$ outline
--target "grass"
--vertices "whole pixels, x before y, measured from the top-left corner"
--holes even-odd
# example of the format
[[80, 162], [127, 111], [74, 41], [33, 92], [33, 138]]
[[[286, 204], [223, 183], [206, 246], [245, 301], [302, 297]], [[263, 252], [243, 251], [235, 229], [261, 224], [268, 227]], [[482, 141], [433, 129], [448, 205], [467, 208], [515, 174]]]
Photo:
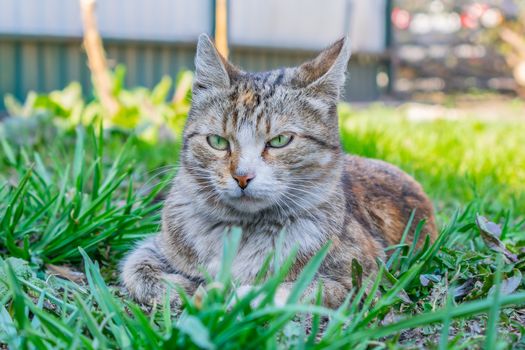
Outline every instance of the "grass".
[[[412, 121], [403, 117], [402, 111], [377, 105], [365, 110], [354, 110], [343, 104], [340, 109], [343, 143], [348, 152], [385, 160], [395, 164], [412, 174], [421, 182], [426, 190], [435, 200], [438, 212], [463, 205], [474, 200], [485, 199], [490, 210], [515, 210], [517, 215], [525, 213], [525, 153], [520, 135], [525, 135], [525, 125], [522, 121], [499, 119], [491, 121], [483, 121], [473, 118], [458, 120], [450, 120]], [[452, 211], [447, 211], [448, 216]]]
[[[523, 279], [525, 264], [525, 153], [521, 146], [525, 125], [519, 121], [500, 122], [461, 120], [410, 121], [398, 110], [377, 105], [358, 111], [342, 105], [341, 110], [341, 130], [344, 147], [348, 152], [386, 160], [400, 166], [418, 179], [434, 200], [441, 230], [438, 240], [419, 248], [406, 244], [395, 245], [390, 260], [379, 263], [380, 272], [367, 291], [363, 288], [352, 290], [345, 305], [337, 310], [326, 309], [319, 304], [320, 287], [312, 303], [301, 303], [298, 297], [313, 278], [327, 248], [320, 251], [302, 273], [287, 305], [279, 308], [273, 305], [271, 297], [293, 263], [293, 254], [252, 292], [235, 302], [235, 283], [229, 271], [241, 233], [236, 229], [225, 235], [226, 247], [220, 272], [193, 296], [188, 296], [173, 286], [172, 293], [181, 292], [185, 307], [178, 311], [170, 310], [167, 302], [153, 307], [136, 306], [118, 287], [116, 271], [119, 260], [135, 241], [158, 230], [159, 212], [168, 181], [172, 177], [180, 143], [167, 141], [151, 144], [119, 132], [79, 127], [75, 132], [38, 128], [34, 143], [21, 143], [12, 135], [2, 138], [0, 148], [0, 346], [14, 349], [49, 348], [167, 348], [241, 349], [260, 348], [347, 348], [366, 349], [429, 348], [450, 349], [525, 347], [525, 285]], [[357, 263], [352, 276], [357, 284], [365, 285]], [[261, 276], [265, 275], [276, 252], [261, 268]]]

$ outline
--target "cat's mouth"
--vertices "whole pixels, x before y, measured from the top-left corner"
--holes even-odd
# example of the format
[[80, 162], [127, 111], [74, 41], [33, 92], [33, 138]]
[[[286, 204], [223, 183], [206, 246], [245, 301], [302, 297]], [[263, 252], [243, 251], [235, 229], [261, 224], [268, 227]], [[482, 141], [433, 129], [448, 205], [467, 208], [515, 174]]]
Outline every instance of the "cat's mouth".
[[236, 209], [243, 212], [247, 212], [251, 213], [259, 211], [267, 207], [268, 205], [267, 200], [263, 197], [257, 195], [248, 191], [237, 192], [235, 195], [229, 195], [224, 198], [226, 203]]
[[251, 194], [246, 193], [245, 191], [241, 191], [240, 197], [235, 198], [241, 201], [250, 202], [256, 201], [261, 199], [254, 196]]
[[223, 198], [229, 202], [246, 203], [260, 201], [264, 199], [257, 196], [256, 196], [252, 193], [248, 193], [245, 191], [239, 191], [241, 192], [233, 193], [229, 193]]

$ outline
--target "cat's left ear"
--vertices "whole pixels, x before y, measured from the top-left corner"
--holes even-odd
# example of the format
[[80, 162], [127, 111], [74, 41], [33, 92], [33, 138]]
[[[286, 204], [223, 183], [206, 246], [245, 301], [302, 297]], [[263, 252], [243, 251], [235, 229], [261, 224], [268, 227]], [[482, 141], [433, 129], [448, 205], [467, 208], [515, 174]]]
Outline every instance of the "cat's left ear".
[[293, 84], [299, 87], [305, 88], [317, 96], [331, 100], [338, 101], [345, 82], [345, 75], [349, 59], [351, 55], [350, 41], [347, 35], [324, 50], [314, 59], [299, 66], [292, 81]]
[[239, 73], [238, 69], [226, 60], [219, 52], [209, 37], [205, 34], [200, 34], [198, 41], [195, 59], [195, 68], [194, 91], [214, 88], [221, 89], [230, 87], [232, 79]]

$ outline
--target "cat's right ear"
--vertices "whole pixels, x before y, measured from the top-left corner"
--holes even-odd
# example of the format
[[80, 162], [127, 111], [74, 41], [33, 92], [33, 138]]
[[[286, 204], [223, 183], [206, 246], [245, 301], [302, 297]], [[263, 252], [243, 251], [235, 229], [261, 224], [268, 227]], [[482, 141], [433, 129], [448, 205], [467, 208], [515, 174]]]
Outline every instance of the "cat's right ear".
[[329, 100], [337, 102], [341, 93], [345, 80], [345, 74], [351, 53], [349, 36], [345, 36], [324, 50], [314, 59], [299, 66], [296, 71], [292, 84], [310, 91], [315, 95], [321, 98], [328, 98]]
[[201, 34], [198, 39], [197, 50], [195, 60], [195, 74], [194, 89], [197, 90], [201, 89], [204, 90], [212, 88], [219, 88], [217, 89], [227, 88], [230, 86], [232, 77], [237, 73], [237, 69], [226, 60], [218, 51], [207, 34]]

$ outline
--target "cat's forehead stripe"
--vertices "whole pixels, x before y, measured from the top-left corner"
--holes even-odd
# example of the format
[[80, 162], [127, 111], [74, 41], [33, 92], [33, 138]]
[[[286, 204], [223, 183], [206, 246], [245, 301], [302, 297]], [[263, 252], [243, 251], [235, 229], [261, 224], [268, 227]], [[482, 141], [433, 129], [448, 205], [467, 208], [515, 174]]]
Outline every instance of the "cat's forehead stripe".
[[[231, 119], [232, 127], [235, 130], [237, 128], [238, 118], [238, 109], [236, 108], [235, 107], [232, 113]], [[226, 117], [228, 117], [227, 115]]]
[[252, 89], [247, 89], [240, 94], [238, 98], [238, 103], [247, 107], [248, 108], [253, 108], [257, 106], [259, 104], [260, 100], [260, 96]]
[[[224, 113], [222, 123], [224, 134], [239, 132], [242, 128], [250, 128], [258, 131], [262, 126], [269, 130], [269, 126], [268, 113], [265, 113], [267, 99], [265, 86], [258, 85], [259, 81], [253, 77], [249, 79], [238, 83], [236, 87], [229, 96], [233, 103], [230, 109]], [[263, 126], [262, 119], [266, 118], [266, 122]]]
[[257, 130], [259, 130], [260, 124], [264, 114], [264, 109], [261, 108], [257, 114], [255, 128]]

